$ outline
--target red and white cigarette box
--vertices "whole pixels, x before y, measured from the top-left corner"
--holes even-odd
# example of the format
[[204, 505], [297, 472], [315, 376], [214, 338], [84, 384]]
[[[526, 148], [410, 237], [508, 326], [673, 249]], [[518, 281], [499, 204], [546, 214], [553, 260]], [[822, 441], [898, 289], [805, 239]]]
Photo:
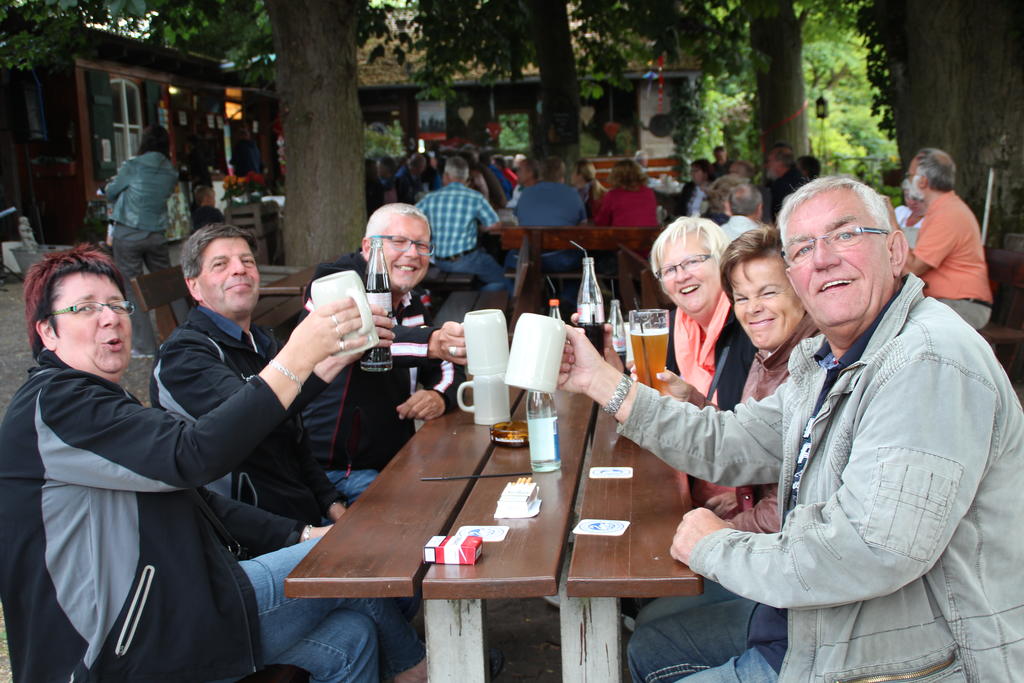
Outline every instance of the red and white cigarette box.
[[424, 548], [424, 561], [431, 563], [456, 564], [475, 564], [482, 551], [482, 538], [478, 536], [461, 537], [457, 536], [433, 536]]

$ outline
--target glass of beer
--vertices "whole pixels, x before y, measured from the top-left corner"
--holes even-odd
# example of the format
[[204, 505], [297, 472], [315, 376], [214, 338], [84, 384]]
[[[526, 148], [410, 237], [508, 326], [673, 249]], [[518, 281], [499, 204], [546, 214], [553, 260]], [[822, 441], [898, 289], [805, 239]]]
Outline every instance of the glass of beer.
[[629, 312], [629, 328], [631, 348], [637, 377], [640, 382], [655, 389], [664, 394], [666, 390], [663, 382], [657, 378], [657, 373], [665, 371], [669, 336], [668, 331], [669, 312], [665, 309], [640, 309]]

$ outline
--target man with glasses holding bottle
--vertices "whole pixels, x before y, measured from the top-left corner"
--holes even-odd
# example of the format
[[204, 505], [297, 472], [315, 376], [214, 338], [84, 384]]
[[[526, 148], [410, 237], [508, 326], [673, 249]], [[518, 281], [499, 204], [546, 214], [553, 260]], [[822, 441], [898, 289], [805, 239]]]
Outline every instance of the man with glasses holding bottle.
[[[415, 420], [435, 419], [455, 406], [458, 386], [464, 381], [465, 343], [461, 323], [449, 322], [438, 328], [430, 326], [429, 313], [423, 303], [424, 291], [418, 288], [428, 271], [433, 246], [429, 221], [423, 212], [409, 204], [395, 203], [383, 206], [370, 216], [360, 251], [343, 255], [334, 262], [319, 264], [313, 279], [352, 269], [365, 281], [371, 237], [382, 236], [392, 295], [395, 339], [391, 349], [394, 367], [386, 373], [366, 373], [356, 363], [344, 369], [332, 383], [304, 409], [303, 418], [311, 450], [339, 491], [352, 503], [415, 432]], [[312, 310], [307, 288], [306, 309]]]
[[825, 338], [805, 339], [789, 358], [790, 379], [773, 395], [723, 412], [701, 411], [634, 384], [598, 359], [581, 333], [572, 330], [559, 386], [588, 394], [621, 422], [620, 432], [678, 469], [723, 485], [779, 482], [780, 533], [762, 534], [737, 530], [706, 508], [686, 513], [671, 544], [671, 556], [758, 604], [748, 621], [717, 604], [640, 626], [629, 646], [630, 666], [635, 680], [763, 681], [1016, 680], [1024, 665], [1024, 602], [1014, 570], [1024, 559], [1019, 506], [1005, 505], [1024, 487], [1024, 415], [1013, 387], [987, 344], [953, 310], [922, 294], [923, 282], [914, 275], [901, 276], [909, 251], [902, 232], [892, 229], [885, 199], [857, 180], [832, 176], [808, 183], [788, 198], [779, 217], [789, 282]]

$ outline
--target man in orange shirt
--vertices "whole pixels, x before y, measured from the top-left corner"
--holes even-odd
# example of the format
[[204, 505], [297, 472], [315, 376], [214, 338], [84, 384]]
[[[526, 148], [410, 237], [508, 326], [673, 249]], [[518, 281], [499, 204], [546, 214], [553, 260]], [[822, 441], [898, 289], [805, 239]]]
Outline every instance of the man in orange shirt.
[[979, 225], [972, 211], [954, 191], [955, 163], [946, 152], [933, 148], [924, 148], [916, 154], [909, 168], [911, 197], [924, 203], [925, 215], [915, 248], [911, 251], [904, 269], [921, 277], [927, 283], [924, 293], [947, 304], [975, 329], [979, 329], [987, 323], [991, 314], [992, 298]]

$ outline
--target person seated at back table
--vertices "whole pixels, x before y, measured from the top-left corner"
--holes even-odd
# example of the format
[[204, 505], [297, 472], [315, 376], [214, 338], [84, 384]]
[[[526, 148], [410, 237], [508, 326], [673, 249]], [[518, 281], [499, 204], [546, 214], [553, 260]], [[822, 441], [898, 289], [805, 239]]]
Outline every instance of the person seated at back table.
[[469, 163], [457, 155], [448, 158], [444, 168], [442, 189], [428, 194], [415, 205], [427, 216], [431, 231], [436, 265], [443, 272], [471, 273], [483, 282], [482, 290], [511, 290], [512, 280], [505, 277], [504, 268], [479, 245], [479, 229], [497, 229], [500, 225], [499, 216], [482, 195], [466, 186], [469, 176]]
[[598, 226], [615, 226], [636, 227], [655, 226], [659, 225], [657, 214], [657, 202], [653, 190], [646, 185], [646, 177], [639, 164], [631, 160], [623, 160], [616, 163], [611, 172], [609, 180], [611, 188], [604, 196], [597, 214], [594, 218], [594, 224]]
[[[732, 241], [722, 255], [720, 269], [723, 289], [732, 302], [736, 318], [757, 350], [739, 401], [761, 400], [772, 393], [789, 377], [788, 362], [791, 353], [800, 341], [817, 333], [816, 325], [805, 312], [786, 276], [786, 266], [781, 256], [782, 239], [774, 227], [758, 226]], [[771, 533], [779, 530], [777, 485], [773, 483], [753, 486], [714, 487], [714, 493], [705, 496], [699, 503], [737, 528], [745, 531]], [[702, 596], [658, 599], [643, 609], [636, 620], [637, 626], [704, 605], [727, 600], [744, 600], [707, 578]], [[669, 382], [669, 394], [684, 402], [696, 394], [693, 388], [678, 377], [665, 373], [661, 378]]]
[[[191, 297], [199, 304], [159, 349], [150, 384], [151, 404], [191, 422], [210, 412], [234, 394], [244, 389], [249, 378], [260, 373], [270, 363], [272, 368], [279, 344], [270, 331], [252, 324], [252, 315], [257, 302], [260, 276], [253, 256], [255, 239], [251, 231], [225, 224], [211, 224], [191, 235], [182, 252], [182, 269]], [[298, 412], [354, 359], [345, 356], [323, 362], [302, 385], [300, 394], [289, 408], [287, 419], [281, 421], [234, 470], [209, 485], [212, 491], [315, 527], [325, 518], [336, 522], [345, 512], [344, 500], [311, 455]], [[379, 309], [377, 323], [387, 346], [391, 339], [390, 322]]]
[[[394, 342], [391, 347], [394, 368], [387, 372], [364, 372], [357, 363], [345, 368], [303, 411], [303, 420], [312, 453], [327, 472], [327, 477], [352, 504], [415, 432], [415, 420], [432, 420], [455, 408], [455, 395], [466, 374], [461, 366], [466, 363], [465, 342], [461, 323], [448, 322], [439, 328], [431, 326], [429, 313], [422, 302], [423, 290], [419, 287], [429, 268], [431, 233], [427, 218], [418, 208], [405, 204], [389, 204], [379, 209], [369, 218], [360, 251], [343, 255], [335, 261], [318, 265], [313, 279], [343, 271], [354, 271], [365, 281], [371, 236], [382, 236], [391, 285], [394, 322]], [[306, 310], [313, 310], [307, 286]], [[414, 389], [417, 382], [425, 388]]]
[[[0, 430], [0, 534], [5, 548], [0, 560], [0, 590], [15, 681], [178, 681], [194, 683], [243, 677], [269, 664], [292, 664], [311, 672], [311, 681], [376, 683], [384, 675], [407, 681], [425, 681], [425, 649], [393, 600], [285, 599], [280, 585], [316, 540], [284, 548], [265, 537], [264, 526], [277, 518], [273, 514], [211, 494], [201, 487], [234, 469], [287, 417], [303, 381], [331, 356], [343, 335], [359, 329], [359, 314], [351, 299], [333, 303], [299, 325], [273, 361], [205, 415], [190, 421], [143, 405], [119, 384], [129, 363], [132, 333], [125, 282], [108, 257], [94, 248], [81, 246], [46, 255], [25, 274], [25, 311], [30, 343], [38, 365], [13, 397]], [[238, 561], [236, 543], [259, 556]]]
[[[560, 158], [552, 156], [543, 161], [541, 180], [524, 189], [515, 208], [518, 224], [524, 226], [572, 226], [587, 222], [586, 212], [577, 190], [564, 182], [565, 164]], [[582, 265], [582, 252], [575, 248], [543, 252], [541, 259], [541, 270], [545, 273], [579, 273]], [[562, 301], [575, 302], [580, 282], [575, 279], [564, 280], [560, 296]], [[518, 251], [512, 250], [506, 254], [505, 265], [506, 270], [514, 270], [518, 262]]]
[[620, 433], [673, 466], [724, 484], [778, 482], [782, 528], [773, 534], [738, 531], [705, 507], [686, 513], [672, 540], [671, 557], [758, 604], [750, 619], [715, 605], [697, 618], [676, 620], [673, 632], [652, 633], [629, 652], [633, 680], [756, 681], [1011, 681], [1024, 667], [1024, 600], [1014, 568], [1024, 562], [1024, 546], [1016, 533], [1024, 516], [1018, 507], [1003, 504], [1024, 486], [1024, 418], [1019, 399], [989, 345], [949, 308], [922, 294], [923, 282], [914, 275], [900, 276], [909, 250], [902, 232], [890, 229], [889, 204], [871, 188], [849, 177], [824, 177], [800, 187], [787, 201], [779, 218], [790, 284], [825, 336], [803, 341], [790, 357], [790, 378], [770, 396], [723, 411], [700, 410], [637, 385], [600, 360], [580, 330], [570, 329], [558, 388], [585, 393], [621, 422]]
[[596, 170], [592, 162], [586, 159], [580, 159], [576, 163], [572, 179], [572, 184], [577, 190], [587, 212], [588, 219], [592, 219], [599, 211], [600, 205], [607, 190], [596, 177]]
[[196, 189], [195, 194], [196, 209], [191, 213], [192, 229], [192, 233], [208, 224], [224, 222], [224, 215], [216, 206], [216, 200], [215, 193], [212, 187], [205, 186], [201, 186]]

